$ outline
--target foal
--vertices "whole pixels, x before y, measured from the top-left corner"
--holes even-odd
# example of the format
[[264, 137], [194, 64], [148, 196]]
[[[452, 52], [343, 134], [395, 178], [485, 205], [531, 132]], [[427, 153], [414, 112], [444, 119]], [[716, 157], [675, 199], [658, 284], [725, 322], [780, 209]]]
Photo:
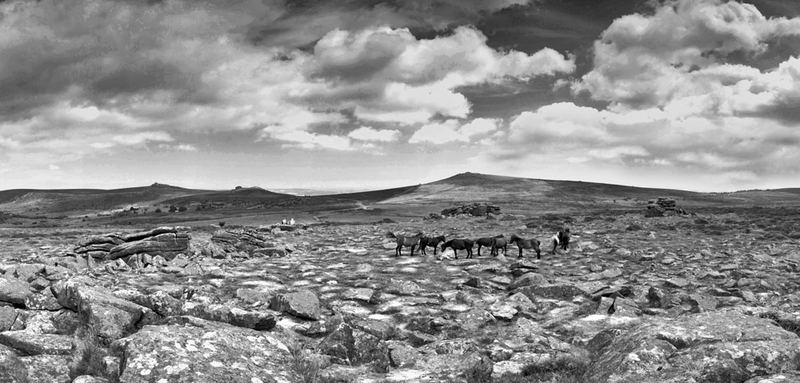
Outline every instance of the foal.
[[570, 231], [568, 228], [558, 232], [550, 239], [552, 239], [553, 247], [551, 253], [555, 254], [557, 248], [560, 247], [563, 251], [567, 251], [568, 246], [570, 239]]
[[537, 259], [541, 259], [540, 241], [536, 239], [524, 239], [520, 237], [515, 234], [513, 234], [510, 239], [509, 243], [516, 243], [519, 250], [518, 258], [522, 258], [523, 249], [534, 249], [537, 255]]
[[442, 254], [447, 247], [454, 249], [455, 258], [458, 259], [457, 250], [466, 250], [467, 254], [467, 258], [472, 258], [473, 254], [472, 250], [474, 245], [474, 241], [470, 239], [452, 239], [445, 242], [441, 245]]
[[434, 255], [436, 255], [437, 247], [438, 249], [439, 244], [445, 242], [445, 236], [441, 235], [436, 237], [429, 237], [423, 236], [420, 240], [419, 246], [423, 255], [427, 255], [426, 252], [427, 247], [434, 247]]
[[395, 250], [395, 254], [399, 257], [402, 253], [401, 250], [403, 246], [411, 246], [411, 251], [410, 255], [413, 256], [414, 249], [420, 244], [420, 240], [423, 236], [423, 232], [419, 232], [413, 236], [409, 236], [401, 234], [396, 236], [393, 232], [388, 232], [387, 235], [388, 238], [395, 238], [397, 246]]

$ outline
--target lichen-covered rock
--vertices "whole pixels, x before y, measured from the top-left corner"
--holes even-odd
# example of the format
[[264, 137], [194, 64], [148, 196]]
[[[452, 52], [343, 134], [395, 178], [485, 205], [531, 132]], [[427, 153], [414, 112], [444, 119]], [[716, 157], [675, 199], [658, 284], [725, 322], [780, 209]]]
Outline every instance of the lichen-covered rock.
[[747, 380], [743, 383], [789, 383], [800, 382], [800, 372], [795, 371], [793, 372], [787, 372], [776, 374], [755, 377]]
[[93, 376], [89, 375], [81, 375], [72, 380], [72, 383], [106, 383], [110, 382], [107, 379]]
[[147, 308], [164, 317], [182, 315], [183, 302], [171, 296], [165, 292], [160, 290], [154, 291], [153, 293], [147, 294], [134, 290], [121, 290], [114, 292], [115, 296], [132, 302]]
[[19, 358], [26, 367], [28, 375], [28, 382], [68, 383], [72, 381], [69, 375], [69, 370], [68, 366], [72, 357], [65, 355], [55, 355], [41, 354], [32, 356], [24, 356]]
[[25, 300], [24, 305], [27, 309], [34, 310], [43, 310], [54, 311], [62, 309], [63, 307], [57, 300], [50, 289], [45, 289], [39, 292], [29, 295]]
[[277, 323], [275, 316], [270, 313], [255, 311], [251, 311], [219, 304], [205, 304], [193, 302], [185, 302], [179, 311], [184, 315], [189, 315], [199, 318], [227, 323], [236, 326], [248, 328], [262, 331], [272, 329]]
[[273, 296], [270, 303], [270, 308], [274, 310], [288, 313], [299, 318], [317, 320], [321, 318], [321, 311], [319, 299], [311, 290], [301, 290], [296, 292], [280, 294]]
[[98, 288], [85, 285], [79, 279], [71, 279], [53, 284], [51, 288], [58, 302], [65, 307], [78, 312], [84, 323], [90, 323], [100, 338], [106, 341], [110, 341], [121, 338], [134, 330], [139, 322], [144, 316], [153, 314], [151, 310], [126, 300], [117, 297]]
[[704, 313], [681, 317], [673, 320], [661, 318], [610, 337], [608, 333], [602, 333], [606, 338], [597, 349], [598, 354], [585, 376], [587, 381], [648, 382], [664, 381], [729, 382], [742, 382], [752, 377], [800, 369], [800, 338], [767, 320], [743, 314], [734, 310], [727, 310]]
[[17, 311], [13, 307], [5, 306], [0, 306], [0, 332], [7, 331], [11, 329], [17, 319], [18, 315]]
[[11, 348], [0, 344], [0, 382], [17, 383], [24, 383], [28, 382], [28, 372], [26, 367], [19, 358], [18, 353]]
[[162, 382], [175, 383], [259, 382], [270, 383], [296, 382], [300, 379], [292, 369], [291, 353], [285, 344], [272, 334], [189, 317], [173, 317], [168, 324], [156, 326], [146, 326], [136, 333], [115, 342], [111, 347], [121, 354], [125, 363], [119, 380], [128, 383]]
[[588, 298], [589, 294], [578, 286], [568, 283], [557, 283], [553, 284], [534, 285], [520, 291], [537, 297], [551, 299], [555, 299], [569, 301], [579, 297]]
[[379, 371], [383, 370], [385, 372], [389, 365], [389, 351], [386, 343], [379, 338], [375, 336], [353, 327], [348, 323], [343, 321], [321, 342], [318, 348], [322, 353], [331, 356], [334, 362], [347, 365], [353, 365], [372, 364]]

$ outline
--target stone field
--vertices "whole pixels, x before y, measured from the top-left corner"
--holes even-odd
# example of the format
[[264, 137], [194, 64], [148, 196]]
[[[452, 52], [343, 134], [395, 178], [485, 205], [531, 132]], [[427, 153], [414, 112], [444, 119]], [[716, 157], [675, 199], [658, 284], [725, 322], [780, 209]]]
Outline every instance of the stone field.
[[[745, 209], [651, 218], [635, 213], [538, 217], [517, 215], [463, 216], [401, 222], [253, 227], [177, 227], [57, 229], [0, 228], [0, 382], [623, 382], [800, 382], [800, 247], [800, 211]], [[395, 244], [386, 232], [415, 233], [421, 230], [427, 235], [473, 238], [514, 234], [543, 241], [542, 259], [526, 249], [521, 259], [514, 244], [496, 258], [485, 248], [471, 260], [449, 251], [394, 255]], [[573, 232], [569, 250], [552, 253], [547, 239], [564, 224]]]

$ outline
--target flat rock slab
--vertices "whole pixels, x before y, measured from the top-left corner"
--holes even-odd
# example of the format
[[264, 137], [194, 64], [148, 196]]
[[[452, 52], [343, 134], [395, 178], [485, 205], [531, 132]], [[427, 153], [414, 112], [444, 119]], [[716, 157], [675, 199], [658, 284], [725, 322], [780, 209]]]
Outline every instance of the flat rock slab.
[[275, 295], [270, 302], [270, 308], [274, 310], [286, 312], [299, 318], [317, 320], [321, 318], [321, 311], [319, 299], [311, 290], [302, 290], [297, 292]]
[[56, 355], [67, 355], [72, 351], [73, 345], [72, 336], [49, 334], [38, 334], [23, 330], [21, 331], [8, 331], [0, 333], [0, 343], [15, 349], [24, 354], [29, 355], [37, 355], [41, 354]]
[[130, 383], [162, 382], [171, 383], [253, 382], [278, 383], [301, 381], [291, 367], [292, 358], [287, 346], [271, 334], [190, 317], [175, 317], [166, 325], [146, 326], [136, 333], [114, 343], [111, 347], [121, 353], [126, 362], [119, 381]]

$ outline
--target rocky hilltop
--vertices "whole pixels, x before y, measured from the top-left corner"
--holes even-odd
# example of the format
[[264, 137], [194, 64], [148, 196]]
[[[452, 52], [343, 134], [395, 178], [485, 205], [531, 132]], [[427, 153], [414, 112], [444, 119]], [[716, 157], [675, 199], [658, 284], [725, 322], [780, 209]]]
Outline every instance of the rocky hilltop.
[[[140, 231], [13, 229], [0, 232], [0, 382], [660, 382], [791, 382], [800, 380], [800, 281], [796, 278], [800, 268], [800, 214], [796, 211], [753, 210], [736, 212], [644, 218], [641, 214], [568, 216], [573, 235], [570, 250], [550, 252], [551, 221], [532, 216], [455, 217], [395, 223], [316, 225], [305, 227], [160, 227]], [[450, 238], [513, 234], [544, 241], [541, 261], [526, 249], [521, 259], [512, 244], [505, 255], [455, 259], [451, 250], [423, 255], [394, 257], [395, 243], [385, 237], [385, 232], [418, 232]]]

